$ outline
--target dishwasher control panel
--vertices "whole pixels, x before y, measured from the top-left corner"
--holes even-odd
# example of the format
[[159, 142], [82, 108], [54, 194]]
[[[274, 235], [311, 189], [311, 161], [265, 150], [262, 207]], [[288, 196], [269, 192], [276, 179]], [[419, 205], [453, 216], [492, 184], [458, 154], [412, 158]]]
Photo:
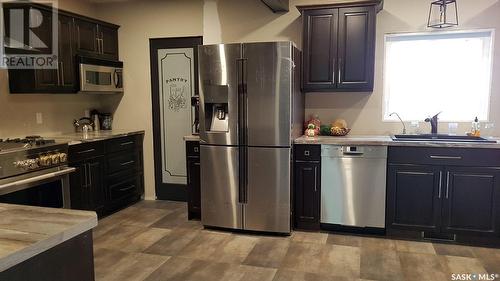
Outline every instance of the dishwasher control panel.
[[321, 150], [321, 157], [353, 157], [376, 158], [387, 158], [387, 146], [366, 146], [346, 145], [340, 146], [342, 145], [322, 145]]

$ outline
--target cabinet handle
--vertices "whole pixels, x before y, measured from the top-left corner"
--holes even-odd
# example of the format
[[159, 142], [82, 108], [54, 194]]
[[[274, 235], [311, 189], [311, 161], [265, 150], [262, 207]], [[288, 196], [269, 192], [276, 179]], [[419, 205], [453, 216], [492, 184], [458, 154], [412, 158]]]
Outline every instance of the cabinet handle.
[[305, 150], [304, 152], [304, 156], [310, 156], [310, 151], [309, 150]]
[[314, 191], [317, 192], [317, 167], [315, 167], [314, 170]]
[[336, 72], [335, 74], [336, 64], [336, 60], [334, 57], [332, 64], [333, 69], [332, 72], [332, 83], [334, 84], [336, 83], [335, 79], [336, 75], [335, 76]]
[[130, 165], [131, 164], [135, 163], [135, 161], [133, 160], [119, 164], [122, 166]]
[[103, 37], [104, 39], [103, 32], [101, 32], [101, 40], [100, 38], [101, 42], [101, 54], [104, 54], [104, 41]]
[[123, 191], [122, 192], [130, 190], [136, 187], [136, 185], [134, 184], [132, 185], [128, 186], [130, 187], [124, 188], [119, 189], [119, 191]]
[[341, 81], [342, 65], [342, 60], [343, 59], [339, 58], [338, 69], [338, 78], [337, 82], [339, 85]]
[[438, 198], [441, 199], [442, 193], [442, 171], [440, 171], [439, 176], [439, 185]]
[[449, 193], [450, 177], [450, 172], [447, 172], [447, 179], [446, 194], [446, 199], [449, 199]]
[[60, 76], [60, 62], [56, 70], [57, 80], [57, 84], [58, 86], [61, 85]]
[[77, 152], [79, 154], [83, 154], [93, 152], [96, 150], [94, 149], [90, 149], [86, 150]]
[[64, 64], [65, 63], [61, 62], [60, 63], [61, 71], [60, 69], [61, 75], [61, 84], [63, 87], [65, 83], [64, 70]]
[[200, 163], [194, 163], [195, 166], [200, 166]]
[[460, 156], [447, 156], [435, 155], [431, 155], [430, 158], [433, 159], [441, 159], [456, 160], [460, 160], [463, 158]]
[[87, 188], [89, 184], [88, 183], [88, 176], [87, 165], [86, 162], [83, 166], [84, 178], [84, 188]]
[[120, 144], [120, 146], [124, 146], [134, 144], [134, 142], [132, 141], [128, 141], [130, 142], [125, 142]]
[[92, 186], [92, 174], [90, 164], [86, 164], [88, 165], [89, 174], [88, 172], [89, 176], [89, 186]]

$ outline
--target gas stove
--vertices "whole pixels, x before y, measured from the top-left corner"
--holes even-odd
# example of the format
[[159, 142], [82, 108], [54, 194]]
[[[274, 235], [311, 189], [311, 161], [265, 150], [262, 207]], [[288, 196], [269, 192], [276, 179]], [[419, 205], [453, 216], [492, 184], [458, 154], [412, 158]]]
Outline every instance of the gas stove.
[[58, 143], [54, 140], [47, 140], [39, 136], [29, 136], [25, 138], [5, 139], [6, 140], [0, 139], [0, 180], [11, 177], [31, 172], [58, 167], [67, 164], [67, 157], [68, 145], [65, 143]]
[[[29, 136], [24, 138], [4, 139], [0, 139], [0, 202], [20, 204], [33, 204], [37, 206], [55, 207], [64, 207], [69, 208], [69, 174], [75, 171], [75, 168], [67, 167], [67, 162], [68, 144], [45, 139], [39, 136]], [[32, 203], [45, 198], [50, 198], [50, 203], [54, 200], [62, 202], [55, 205], [43, 202], [41, 203]], [[25, 202], [18, 200], [19, 198], [31, 198]], [[59, 201], [53, 198], [62, 198]], [[50, 193], [55, 191], [57, 195]], [[48, 185], [52, 186], [47, 190]]]

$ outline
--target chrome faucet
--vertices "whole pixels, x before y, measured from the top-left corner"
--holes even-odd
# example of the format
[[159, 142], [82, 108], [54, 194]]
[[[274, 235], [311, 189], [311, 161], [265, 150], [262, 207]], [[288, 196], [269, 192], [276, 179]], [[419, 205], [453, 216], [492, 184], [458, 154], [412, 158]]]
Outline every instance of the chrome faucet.
[[425, 122], [429, 122], [431, 125], [431, 134], [438, 134], [438, 116], [443, 112], [440, 112], [438, 113], [432, 117], [427, 118], [426, 117]]
[[405, 124], [400, 116], [397, 112], [394, 112], [390, 114], [389, 117], [393, 117], [391, 116], [396, 115], [400, 121], [403, 127], [402, 134], [405, 135], [406, 133], [406, 128]]

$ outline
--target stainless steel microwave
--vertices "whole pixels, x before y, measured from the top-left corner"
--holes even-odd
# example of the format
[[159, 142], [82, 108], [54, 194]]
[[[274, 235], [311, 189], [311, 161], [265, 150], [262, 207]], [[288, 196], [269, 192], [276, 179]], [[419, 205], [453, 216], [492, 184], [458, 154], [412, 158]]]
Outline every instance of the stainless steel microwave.
[[79, 60], [80, 87], [79, 92], [83, 93], [100, 94], [123, 93], [123, 63], [118, 61], [110, 61], [84, 57], [80, 57]]

